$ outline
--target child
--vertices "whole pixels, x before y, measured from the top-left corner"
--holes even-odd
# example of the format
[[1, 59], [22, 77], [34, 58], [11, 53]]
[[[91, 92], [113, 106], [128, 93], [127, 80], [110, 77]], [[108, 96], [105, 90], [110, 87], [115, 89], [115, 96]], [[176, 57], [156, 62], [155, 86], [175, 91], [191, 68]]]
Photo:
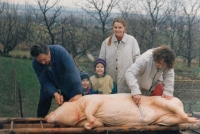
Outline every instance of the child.
[[84, 95], [93, 94], [94, 94], [94, 92], [91, 87], [90, 84], [90, 79], [88, 73], [87, 73], [83, 71], [81, 71], [80, 74], [81, 79], [82, 83], [82, 93], [83, 97]]
[[102, 58], [101, 60], [100, 58], [96, 60], [94, 64], [95, 74], [96, 75], [94, 75], [90, 78], [92, 86], [92, 90], [93, 89], [95, 93], [100, 94], [111, 94], [112, 92], [113, 86], [113, 82], [112, 78], [108, 75], [107, 75], [105, 71], [106, 67], [106, 63]]

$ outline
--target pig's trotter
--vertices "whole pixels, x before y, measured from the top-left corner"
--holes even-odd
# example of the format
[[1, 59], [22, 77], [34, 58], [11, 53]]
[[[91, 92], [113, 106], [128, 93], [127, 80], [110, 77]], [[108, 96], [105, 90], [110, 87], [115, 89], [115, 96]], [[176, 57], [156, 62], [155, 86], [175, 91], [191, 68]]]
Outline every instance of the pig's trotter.
[[91, 130], [94, 126], [94, 123], [92, 124], [88, 122], [87, 121], [84, 125], [84, 126], [87, 130]]
[[86, 122], [84, 125], [85, 128], [89, 130], [91, 130], [94, 126], [96, 119], [96, 118], [92, 116], [87, 120], [90, 122]]

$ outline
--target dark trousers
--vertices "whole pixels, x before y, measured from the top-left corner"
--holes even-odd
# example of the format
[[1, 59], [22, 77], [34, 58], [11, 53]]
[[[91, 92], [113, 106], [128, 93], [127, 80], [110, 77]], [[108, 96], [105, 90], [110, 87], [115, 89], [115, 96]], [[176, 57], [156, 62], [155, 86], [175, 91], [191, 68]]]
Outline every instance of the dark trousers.
[[[40, 96], [38, 106], [37, 113], [37, 117], [42, 117], [42, 118], [46, 116], [48, 113], [51, 106], [52, 98], [48, 93], [46, 90], [42, 90], [41, 88], [40, 92]], [[65, 102], [69, 100], [71, 98], [75, 96], [74, 92], [71, 93], [70, 97], [68, 97], [61, 92], [61, 93], [63, 96]]]

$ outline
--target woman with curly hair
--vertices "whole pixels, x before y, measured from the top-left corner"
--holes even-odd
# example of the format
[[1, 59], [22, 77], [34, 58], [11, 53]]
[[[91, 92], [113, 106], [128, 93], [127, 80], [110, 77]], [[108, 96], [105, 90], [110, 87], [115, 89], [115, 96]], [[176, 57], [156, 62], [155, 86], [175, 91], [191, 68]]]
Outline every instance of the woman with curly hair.
[[173, 98], [174, 84], [174, 77], [175, 75], [173, 67], [175, 62], [175, 54], [173, 50], [167, 46], [164, 45], [157, 48], [151, 49], [142, 54], [132, 65], [129, 69], [127, 69], [125, 76], [127, 83], [131, 91], [131, 93], [133, 97], [134, 102], [139, 105], [140, 105], [141, 94], [145, 95], [150, 94], [150, 96], [161, 96], [169, 100]]

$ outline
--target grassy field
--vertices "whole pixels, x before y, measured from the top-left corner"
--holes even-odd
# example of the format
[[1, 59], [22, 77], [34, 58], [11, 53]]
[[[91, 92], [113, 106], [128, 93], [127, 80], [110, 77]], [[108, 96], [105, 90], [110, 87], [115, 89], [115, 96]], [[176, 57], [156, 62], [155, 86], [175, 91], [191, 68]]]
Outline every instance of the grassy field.
[[[20, 84], [22, 102], [22, 106], [23, 116], [26, 117], [36, 117], [36, 112], [39, 96], [39, 92], [40, 86], [37, 78], [32, 67], [32, 61], [27, 59], [20, 59], [4, 57], [0, 57], [0, 82], [1, 80], [0, 89], [0, 117], [20, 117], [20, 109], [19, 98], [18, 89]], [[53, 103], [53, 107], [52, 108], [56, 107], [55, 103]], [[16, 77], [16, 80], [14, 80], [14, 77]], [[15, 72], [15, 76], [13, 72]]]
[[[0, 117], [20, 117], [20, 110], [18, 88], [18, 84], [20, 84], [21, 93], [22, 99], [22, 109], [24, 117], [36, 117], [36, 113], [39, 96], [39, 92], [40, 86], [37, 78], [32, 67], [32, 60], [28, 59], [23, 59], [4, 57], [0, 57], [0, 82], [1, 80], [0, 89]], [[199, 98], [200, 94], [200, 82], [195, 82], [196, 86], [193, 86], [194, 82], [188, 81], [190, 82], [183, 81], [178, 87], [175, 82], [175, 96], [179, 97], [183, 102], [187, 111], [196, 111], [200, 112], [200, 102]], [[187, 78], [186, 80], [195, 78], [195, 80], [199, 80], [199, 75], [195, 75], [195, 69], [198, 65], [193, 65], [189, 69], [184, 63], [180, 63], [175, 66], [176, 74], [178, 78], [180, 77], [184, 80]], [[94, 70], [93, 69], [93, 62], [83, 62], [78, 64], [83, 70], [88, 71], [90, 75], [93, 75]], [[54, 100], [52, 102], [52, 106], [50, 111], [55, 109], [57, 106]], [[15, 72], [16, 76], [12, 73]], [[14, 81], [14, 75], [16, 78]]]

